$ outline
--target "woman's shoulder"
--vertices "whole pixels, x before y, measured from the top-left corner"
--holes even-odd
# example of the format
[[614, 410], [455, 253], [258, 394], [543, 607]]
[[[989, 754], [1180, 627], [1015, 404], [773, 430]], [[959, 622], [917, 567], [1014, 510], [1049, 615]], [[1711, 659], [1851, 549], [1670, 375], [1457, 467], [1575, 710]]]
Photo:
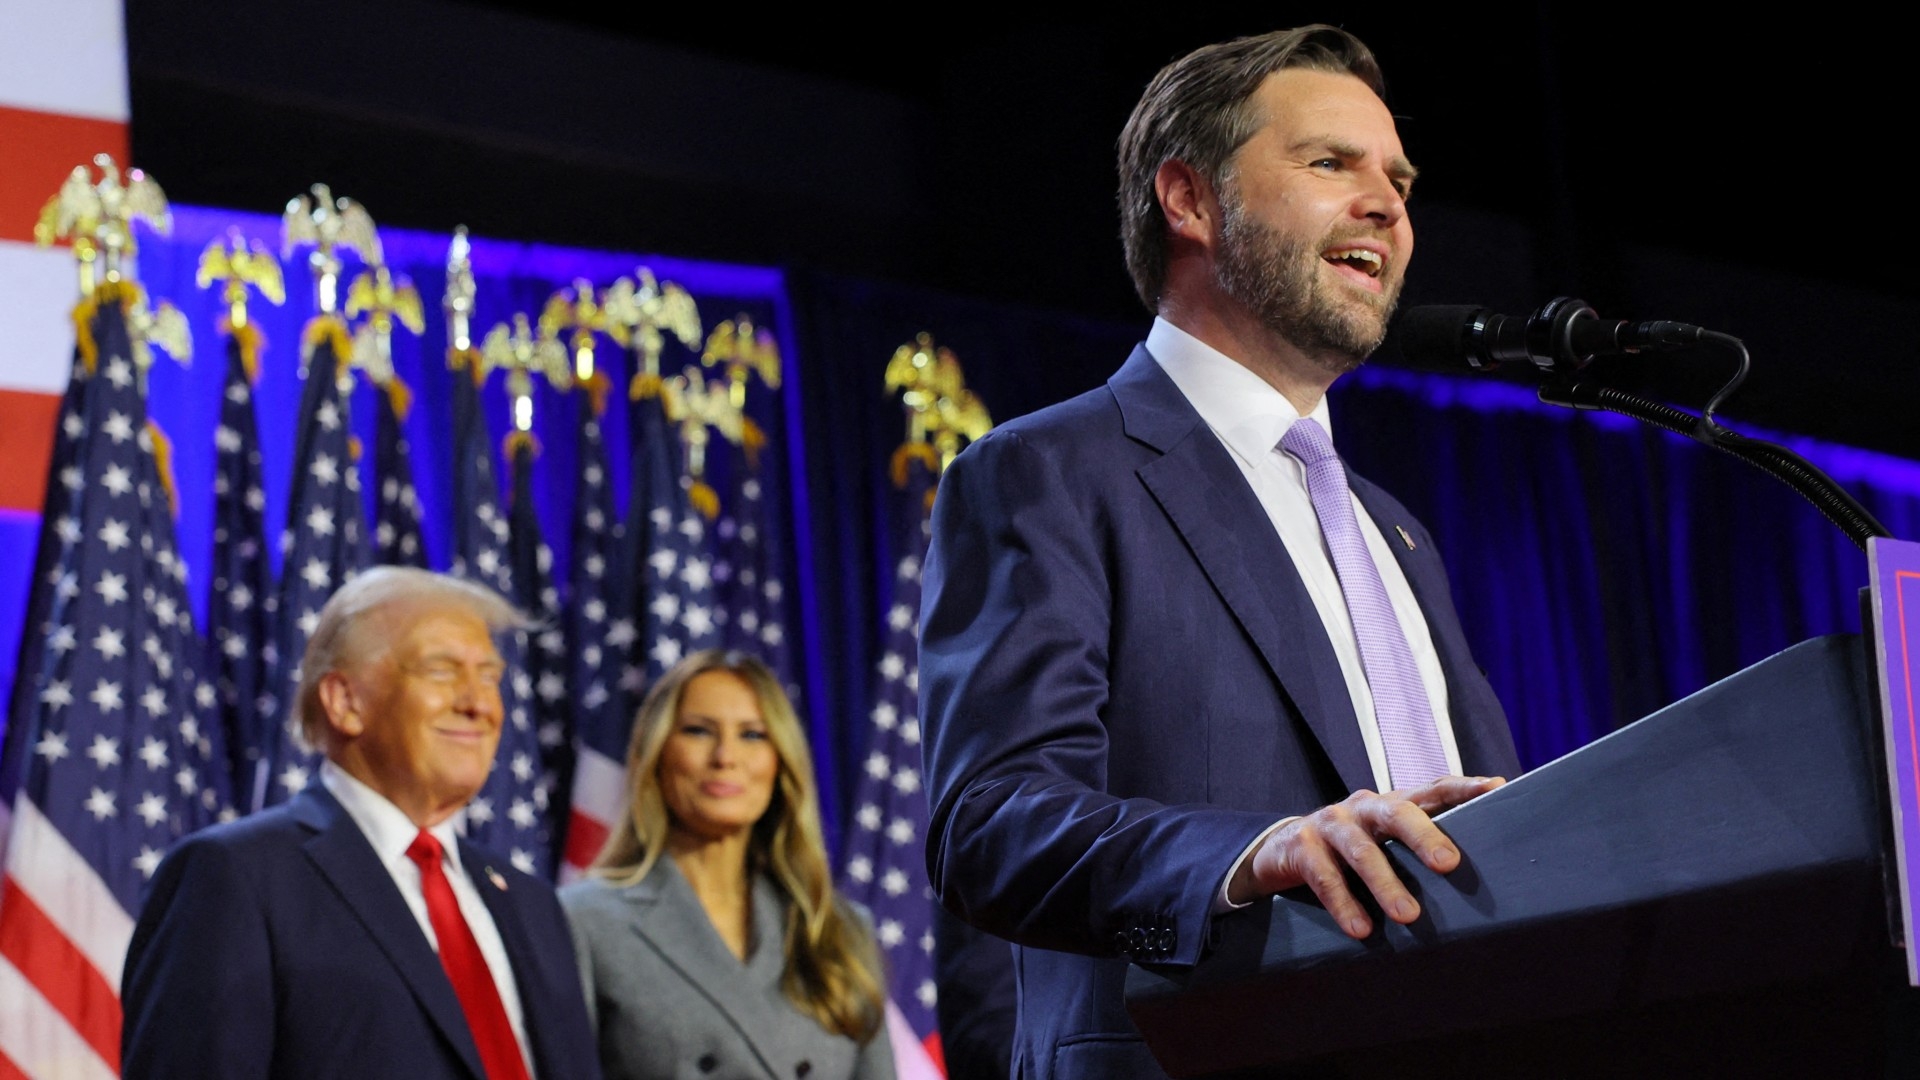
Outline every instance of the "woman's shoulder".
[[646, 881], [624, 884], [598, 877], [588, 877], [559, 887], [557, 892], [561, 905], [570, 918], [590, 920], [614, 917], [631, 920], [640, 909], [653, 899], [655, 890]]

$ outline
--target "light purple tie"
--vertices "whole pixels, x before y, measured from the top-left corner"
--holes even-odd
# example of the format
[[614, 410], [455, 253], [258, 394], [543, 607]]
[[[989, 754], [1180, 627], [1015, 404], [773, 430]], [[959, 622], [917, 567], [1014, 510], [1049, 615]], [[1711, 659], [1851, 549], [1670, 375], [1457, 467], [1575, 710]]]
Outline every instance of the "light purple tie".
[[1377, 567], [1359, 527], [1344, 467], [1325, 432], [1315, 420], [1303, 418], [1291, 425], [1279, 446], [1305, 465], [1308, 491], [1349, 611], [1374, 707], [1393, 787], [1402, 790], [1423, 785], [1449, 772], [1428, 696]]

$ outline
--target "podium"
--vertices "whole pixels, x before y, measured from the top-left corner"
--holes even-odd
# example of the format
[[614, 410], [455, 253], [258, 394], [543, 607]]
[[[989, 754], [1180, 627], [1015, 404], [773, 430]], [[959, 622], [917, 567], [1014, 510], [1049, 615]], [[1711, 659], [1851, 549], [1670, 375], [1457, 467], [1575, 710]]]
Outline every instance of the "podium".
[[1865, 652], [1857, 635], [1807, 640], [1439, 818], [1464, 855], [1456, 872], [1435, 875], [1398, 843], [1386, 850], [1424, 910], [1414, 925], [1398, 926], [1373, 912], [1377, 930], [1363, 943], [1346, 937], [1310, 895], [1289, 894], [1216, 920], [1216, 942], [1200, 965], [1176, 969], [1133, 968], [1127, 983], [1129, 1013], [1171, 1076], [1381, 1076], [1900, 1075], [1901, 1061], [1920, 1070], [1920, 1012], [1906, 983], [1888, 921], [1885, 786]]

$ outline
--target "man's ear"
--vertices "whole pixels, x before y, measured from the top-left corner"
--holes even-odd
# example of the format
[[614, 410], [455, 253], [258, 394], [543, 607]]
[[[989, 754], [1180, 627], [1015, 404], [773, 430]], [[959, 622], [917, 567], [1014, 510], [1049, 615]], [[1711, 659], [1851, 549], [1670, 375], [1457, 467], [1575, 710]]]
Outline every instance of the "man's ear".
[[331, 730], [348, 739], [357, 737], [365, 731], [365, 720], [353, 684], [343, 672], [335, 671], [322, 676], [316, 686], [317, 695]]
[[1211, 184], [1192, 166], [1180, 159], [1169, 159], [1161, 164], [1155, 175], [1155, 191], [1167, 226], [1170, 249], [1185, 241], [1212, 249], [1219, 224], [1219, 204]]

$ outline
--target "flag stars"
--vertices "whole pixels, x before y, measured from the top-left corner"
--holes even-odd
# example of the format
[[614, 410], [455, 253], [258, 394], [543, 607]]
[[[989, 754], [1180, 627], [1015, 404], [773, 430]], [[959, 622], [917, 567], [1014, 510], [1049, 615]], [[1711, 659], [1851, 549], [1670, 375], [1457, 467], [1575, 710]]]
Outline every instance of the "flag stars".
[[127, 523], [110, 518], [104, 521], [96, 536], [110, 552], [117, 552], [127, 547], [130, 543], [130, 531]]
[[35, 752], [52, 764], [61, 761], [70, 755], [66, 733], [47, 731], [35, 746]]
[[126, 586], [126, 576], [104, 571], [95, 586], [96, 592], [109, 607], [127, 600], [129, 595]]
[[906, 669], [905, 662], [898, 653], [888, 652], [883, 657], [878, 666], [878, 670], [884, 679], [891, 681], [899, 680], [904, 674]]
[[865, 767], [868, 776], [877, 781], [887, 780], [891, 772], [890, 763], [886, 754], [875, 750], [868, 758]]
[[491, 802], [488, 798], [475, 797], [468, 805], [466, 812], [470, 822], [476, 824], [485, 824], [491, 822], [495, 817]]
[[101, 679], [88, 697], [102, 712], [116, 712], [123, 706], [120, 684]]
[[68, 625], [61, 625], [54, 629], [47, 642], [48, 647], [61, 654], [71, 651], [77, 645], [77, 636], [72, 626]]
[[125, 467], [117, 464], [107, 466], [101, 478], [101, 486], [115, 497], [122, 497], [134, 489], [131, 471]]
[[281, 774], [279, 781], [283, 789], [289, 796], [304, 790], [307, 785], [309, 777], [307, 769], [296, 764], [291, 764]]
[[917, 745], [920, 741], [920, 728], [917, 720], [909, 719], [900, 727], [901, 739], [908, 745]]
[[336, 430], [340, 425], [341, 420], [339, 407], [334, 402], [328, 401], [321, 404], [316, 413], [316, 418], [324, 430], [329, 431]]
[[897, 791], [904, 795], [911, 794], [919, 790], [920, 783], [917, 771], [911, 768], [902, 768], [894, 773], [892, 780], [893, 785]]
[[914, 839], [914, 827], [912, 822], [904, 817], [895, 817], [890, 823], [886, 831], [886, 836], [891, 843], [897, 846], [904, 846]]
[[110, 627], [103, 626], [91, 643], [96, 652], [105, 660], [111, 661], [126, 656], [123, 633]]
[[134, 812], [150, 827], [157, 826], [167, 818], [167, 810], [165, 801], [159, 794], [150, 792], [143, 796], [137, 805]]
[[317, 537], [323, 538], [332, 536], [335, 530], [334, 520], [332, 512], [323, 506], [315, 505], [305, 519], [308, 530]]
[[317, 454], [309, 467], [309, 473], [316, 482], [323, 486], [330, 486], [339, 479], [339, 469], [337, 461], [331, 456], [326, 454]]
[[866, 831], [878, 831], [881, 825], [883, 816], [878, 806], [871, 803], [861, 805], [856, 814], [856, 822]]
[[881, 889], [889, 896], [897, 897], [905, 893], [909, 889], [909, 884], [906, 874], [898, 868], [893, 868], [886, 871], [882, 876], [880, 884]]
[[64, 545], [78, 544], [83, 537], [83, 531], [77, 519], [71, 516], [63, 516], [55, 523], [55, 533]]
[[125, 389], [133, 383], [133, 375], [131, 366], [126, 359], [116, 357], [109, 362], [106, 369], [106, 377], [116, 388]]
[[536, 823], [537, 817], [535, 809], [529, 801], [522, 799], [517, 799], [512, 802], [509, 812], [509, 818], [516, 827], [522, 829], [531, 829]]
[[875, 726], [882, 731], [889, 731], [895, 727], [898, 717], [898, 710], [891, 702], [883, 701], [875, 705], [871, 713], [871, 718]]
[[99, 734], [84, 755], [94, 761], [98, 768], [105, 769], [120, 763], [119, 741]]
[[864, 855], [859, 855], [852, 858], [848, 863], [847, 872], [849, 878], [863, 884], [870, 883], [873, 878], [873, 867], [871, 859]]
[[117, 444], [124, 443], [134, 435], [131, 419], [126, 415], [116, 411], [111, 413], [108, 419], [102, 426], [102, 430]]
[[317, 557], [311, 557], [300, 571], [300, 576], [310, 590], [324, 590], [331, 584], [332, 576], [327, 564]]
[[902, 924], [897, 919], [884, 919], [880, 922], [877, 932], [877, 938], [884, 947], [891, 948], [898, 946], [906, 938]]
[[915, 992], [917, 1000], [923, 1007], [931, 1009], [936, 1006], [938, 997], [937, 988], [933, 980], [922, 980]]
[[83, 804], [85, 810], [94, 816], [96, 821], [104, 821], [117, 815], [114, 793], [95, 787]]
[[143, 845], [139, 854], [131, 861], [131, 865], [146, 878], [151, 878], [162, 860], [162, 852], [150, 846]]
[[199, 786], [197, 773], [189, 766], [182, 766], [174, 775], [174, 782], [183, 795], [190, 796], [195, 793]]
[[158, 717], [164, 714], [167, 708], [166, 694], [161, 687], [150, 685], [141, 693], [140, 703], [150, 717]]
[[143, 742], [138, 754], [143, 763], [152, 771], [157, 771], [165, 767], [168, 762], [168, 753], [166, 747], [159, 739], [149, 736]]
[[896, 604], [890, 609], [888, 620], [890, 628], [896, 632], [905, 630], [913, 624], [913, 612], [904, 604]]

